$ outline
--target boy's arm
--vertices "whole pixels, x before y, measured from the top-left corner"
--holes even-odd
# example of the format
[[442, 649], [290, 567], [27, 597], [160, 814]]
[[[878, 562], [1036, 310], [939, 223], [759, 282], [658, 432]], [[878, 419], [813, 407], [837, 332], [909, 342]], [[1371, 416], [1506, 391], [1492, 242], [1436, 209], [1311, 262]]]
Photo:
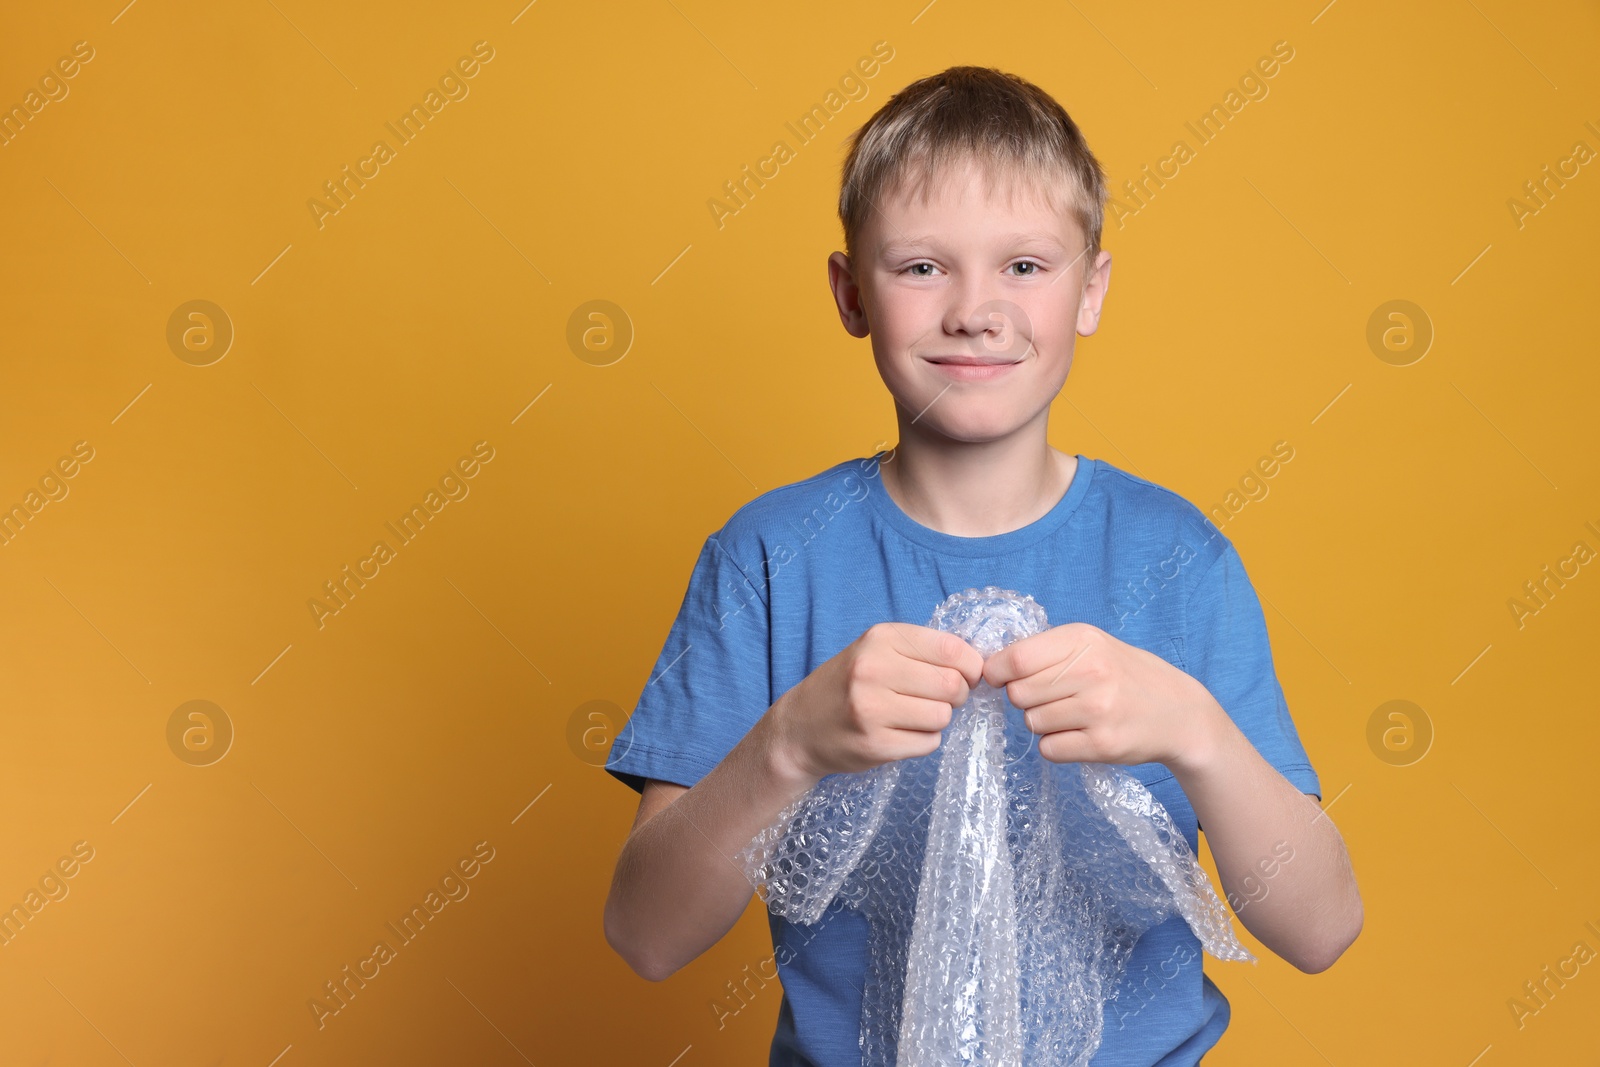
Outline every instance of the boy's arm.
[[1331, 818], [1266, 760], [1205, 683], [1154, 654], [1121, 641], [1090, 624], [1067, 623], [1009, 645], [985, 662], [985, 677], [991, 685], [1003, 686], [1035, 734], [1041, 756], [1059, 762], [1088, 761], [1136, 764], [1157, 761], [1169, 767], [1191, 805], [1211, 847], [1226, 894], [1243, 924], [1274, 952], [1308, 974], [1325, 970], [1351, 945], [1362, 925], [1362, 906], [1346, 850]]
[[958, 636], [919, 625], [877, 623], [772, 704], [725, 757], [686, 791], [648, 783], [634, 827], [619, 857], [603, 917], [608, 942], [640, 975], [663, 980], [715, 943], [736, 923], [754, 890], [736, 856], [793, 801], [829, 774], [861, 771], [894, 760], [924, 756], [936, 749], [956, 707], [966, 702], [983, 669], [983, 656]]
[[654, 779], [647, 781], [633, 827], [619, 855], [604, 912], [604, 929], [608, 943], [642, 976], [655, 982], [665, 979], [720, 940], [743, 915], [754, 889], [735, 857], [794, 800], [818, 781], [792, 766], [774, 735], [781, 698], [712, 771], [690, 788]]
[[1309, 794], [1302, 793], [1259, 754], [1228, 714], [1203, 686], [1196, 686], [1194, 715], [1205, 727], [1195, 732], [1200, 742], [1168, 764], [1195, 811], [1211, 849], [1223, 887], [1242, 923], [1267, 947], [1304, 972], [1315, 973], [1329, 968], [1355, 939], [1363, 925], [1363, 907], [1347, 851], [1336, 827]]

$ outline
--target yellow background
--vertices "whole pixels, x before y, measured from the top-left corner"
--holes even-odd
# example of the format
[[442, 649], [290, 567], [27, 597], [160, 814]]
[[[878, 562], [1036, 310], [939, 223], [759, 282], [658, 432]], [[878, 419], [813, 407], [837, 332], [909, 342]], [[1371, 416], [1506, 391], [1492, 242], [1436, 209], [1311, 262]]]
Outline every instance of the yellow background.
[[[0, 103], [15, 104], [81, 39], [95, 55], [0, 153], [6, 254], [0, 258], [0, 506], [19, 502], [79, 440], [95, 454], [0, 552], [4, 751], [0, 904], [18, 903], [79, 840], [95, 853], [0, 953], [0, 1063], [87, 1064], [764, 1064], [779, 999], [773, 984], [719, 1031], [710, 1004], [772, 948], [758, 904], [723, 941], [662, 985], [638, 979], [603, 941], [601, 907], [636, 796], [598, 768], [586, 702], [631, 708], [660, 649], [701, 541], [748, 498], [894, 440], [893, 411], [864, 343], [844, 334], [825, 286], [842, 140], [899, 86], [957, 63], [995, 65], [1033, 79], [1069, 108], [1117, 186], [1160, 158], [1281, 39], [1295, 58], [1139, 212], [1104, 233], [1116, 265], [1100, 333], [1084, 341], [1050, 429], [1055, 447], [1107, 459], [1212, 509], [1280, 438], [1296, 455], [1226, 526], [1263, 598], [1282, 685], [1361, 878], [1367, 927], [1332, 971], [1307, 977], [1277, 959], [1207, 967], [1233, 1002], [1233, 1023], [1209, 1063], [1551, 1064], [1595, 1052], [1600, 963], [1588, 964], [1519, 1029], [1507, 1002], [1600, 924], [1593, 795], [1598, 567], [1591, 562], [1519, 630], [1506, 602], [1581, 540], [1600, 550], [1593, 323], [1600, 174], [1592, 161], [1521, 227], [1506, 203], [1581, 142], [1599, 150], [1595, 6], [1504, 3], [1230, 5], [1229, 12], [1114, 4], [826, 3], [776, 9], [702, 1], [338, 6], [279, 0], [213, 6], [113, 1], [12, 7], [0, 43]], [[469, 487], [320, 629], [306, 606], [480, 440], [496, 451]], [[456, 901], [320, 1029], [309, 1003], [482, 840], [495, 852]], [[308, 204], [480, 40], [495, 57], [320, 229]], [[1437, 335], [1420, 362], [1391, 366], [1365, 340], [1373, 310], [1396, 298], [1420, 305]], [[624, 359], [599, 367], [568, 348], [568, 316], [595, 298], [622, 307], [636, 334]], [[1389, 699], [1415, 701], [1435, 732], [1424, 758], [1396, 767], [1368, 747], [1368, 719]], [[214, 701], [236, 733], [222, 760], [194, 767], [167, 744], [168, 719], [188, 700]], [[179, 360], [165, 338], [173, 311], [201, 298], [224, 309], [236, 337], [209, 367]], [[810, 145], [784, 131], [881, 40], [895, 55]], [[796, 156], [720, 229], [706, 203], [781, 138]]]

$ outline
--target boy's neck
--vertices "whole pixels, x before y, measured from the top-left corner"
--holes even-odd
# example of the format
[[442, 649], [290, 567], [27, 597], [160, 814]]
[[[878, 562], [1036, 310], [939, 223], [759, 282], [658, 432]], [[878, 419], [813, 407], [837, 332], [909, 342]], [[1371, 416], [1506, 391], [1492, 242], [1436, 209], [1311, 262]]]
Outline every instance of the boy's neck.
[[884, 487], [895, 504], [914, 521], [940, 532], [961, 537], [991, 536], [1022, 528], [1044, 516], [1061, 500], [1077, 473], [1078, 459], [1040, 442], [988, 442], [981, 445], [953, 442], [941, 448], [903, 434], [891, 460], [879, 468]]

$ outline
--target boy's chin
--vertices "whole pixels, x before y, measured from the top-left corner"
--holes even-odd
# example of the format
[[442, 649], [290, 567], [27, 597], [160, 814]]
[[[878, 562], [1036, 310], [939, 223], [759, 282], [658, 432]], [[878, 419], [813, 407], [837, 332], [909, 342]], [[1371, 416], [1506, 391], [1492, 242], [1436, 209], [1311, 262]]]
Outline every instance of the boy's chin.
[[946, 413], [939, 419], [931, 418], [931, 412], [917, 420], [917, 424], [931, 433], [951, 441], [972, 444], [984, 444], [1011, 438], [1026, 432], [1030, 421], [1020, 413], [996, 410], [988, 412], [972, 412]]

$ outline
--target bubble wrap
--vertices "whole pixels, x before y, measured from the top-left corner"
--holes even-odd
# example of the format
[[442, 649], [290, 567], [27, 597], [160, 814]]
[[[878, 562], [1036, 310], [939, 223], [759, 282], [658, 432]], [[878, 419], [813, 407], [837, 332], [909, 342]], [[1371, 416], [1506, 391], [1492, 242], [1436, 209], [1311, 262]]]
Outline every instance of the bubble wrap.
[[[1181, 915], [1209, 953], [1223, 960], [1255, 960], [1236, 940], [1226, 909], [1167, 811], [1133, 775], [1115, 764], [1051, 762], [1040, 757], [1034, 736], [1001, 691], [981, 681], [945, 728], [940, 747], [927, 756], [888, 763], [862, 773], [829, 775], [787, 808], [737, 857], [770, 911], [794, 923], [813, 924], [836, 898], [868, 919], [870, 963], [863, 995], [860, 1043], [865, 1067], [949, 1065], [1087, 1064], [1101, 1040], [1104, 1009], [1141, 934], [1175, 914]], [[1044, 610], [1031, 597], [988, 586], [951, 595], [934, 611], [929, 626], [959, 634], [986, 657], [1014, 641], [1049, 628]]]

